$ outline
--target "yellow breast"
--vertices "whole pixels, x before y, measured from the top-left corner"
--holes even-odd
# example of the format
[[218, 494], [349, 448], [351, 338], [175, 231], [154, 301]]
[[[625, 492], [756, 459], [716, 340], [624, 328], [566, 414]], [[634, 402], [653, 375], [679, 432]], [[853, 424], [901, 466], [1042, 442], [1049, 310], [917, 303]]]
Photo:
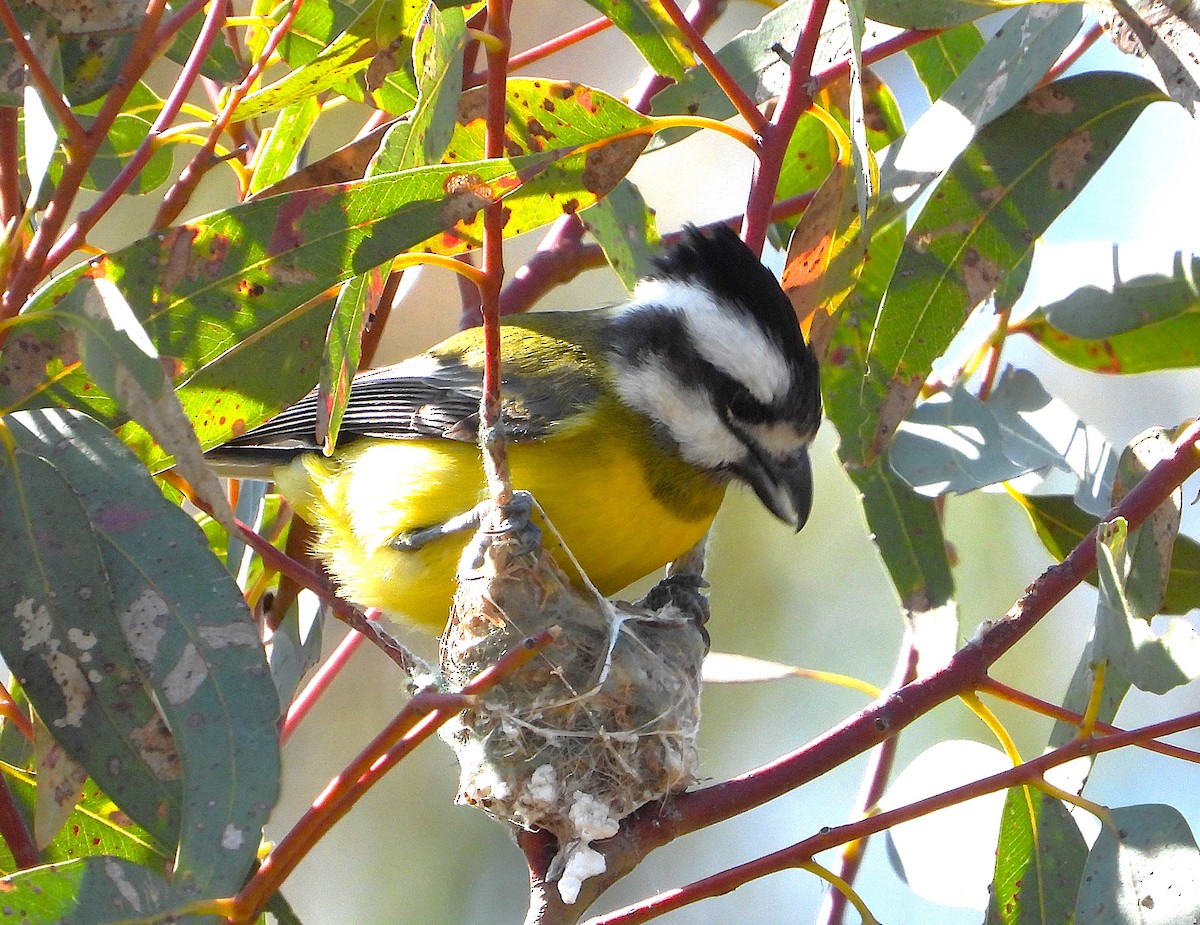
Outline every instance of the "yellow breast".
[[[469, 535], [461, 534], [435, 540], [417, 551], [397, 549], [390, 543], [398, 535], [433, 526], [469, 510], [485, 496], [478, 449], [471, 444], [439, 440], [357, 440], [332, 460], [310, 453], [275, 474], [279, 488], [316, 532], [315, 550], [338, 581], [345, 596], [365, 606], [374, 606], [438, 633], [445, 624], [453, 594], [455, 569]], [[705, 535], [723, 498], [725, 484], [669, 455], [648, 452], [650, 438], [626, 412], [598, 416], [609, 425], [597, 425], [595, 416], [583, 426], [536, 441], [514, 443], [508, 448], [514, 486], [532, 493], [598, 590], [608, 596], [686, 552]]]

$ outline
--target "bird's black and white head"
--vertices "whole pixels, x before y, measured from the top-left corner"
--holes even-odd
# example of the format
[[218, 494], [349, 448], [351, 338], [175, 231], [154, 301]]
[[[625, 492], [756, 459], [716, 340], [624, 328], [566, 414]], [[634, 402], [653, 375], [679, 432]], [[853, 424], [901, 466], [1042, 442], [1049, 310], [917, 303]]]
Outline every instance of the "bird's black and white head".
[[751, 486], [765, 506], [781, 519], [800, 528], [808, 517], [812, 496], [812, 478], [807, 449], [819, 426], [821, 411], [818, 365], [801, 332], [791, 305], [773, 275], [732, 231], [723, 227], [703, 232], [689, 225], [679, 240], [658, 258], [656, 272], [638, 283], [632, 299], [614, 319], [614, 364], [618, 370], [616, 385], [623, 400], [652, 419], [661, 435], [675, 443], [684, 461], [718, 475], [739, 478]]

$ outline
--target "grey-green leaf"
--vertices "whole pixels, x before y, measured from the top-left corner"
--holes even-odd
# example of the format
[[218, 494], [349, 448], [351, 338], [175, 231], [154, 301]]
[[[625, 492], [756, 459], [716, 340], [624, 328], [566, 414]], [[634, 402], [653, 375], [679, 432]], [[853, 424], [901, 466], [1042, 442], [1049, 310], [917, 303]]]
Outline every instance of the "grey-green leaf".
[[1117, 831], [1105, 825], [1087, 857], [1074, 914], [1074, 922], [1080, 925], [1180, 925], [1200, 921], [1200, 856], [1195, 839], [1184, 817], [1173, 807], [1157, 803], [1116, 808], [1110, 811]]

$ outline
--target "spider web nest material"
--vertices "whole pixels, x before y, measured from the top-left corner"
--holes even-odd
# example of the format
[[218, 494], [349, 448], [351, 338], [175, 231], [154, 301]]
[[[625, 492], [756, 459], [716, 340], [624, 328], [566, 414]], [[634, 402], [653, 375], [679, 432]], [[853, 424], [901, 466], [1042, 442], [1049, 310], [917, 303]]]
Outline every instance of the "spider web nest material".
[[[593, 589], [580, 591], [542, 544], [540, 531], [530, 520], [530, 501], [526, 495], [503, 511], [491, 511], [464, 554], [450, 622], [442, 639], [440, 667], [445, 686], [456, 691], [527, 637], [554, 625], [562, 631], [548, 647], [441, 730], [460, 762], [459, 802], [477, 806], [497, 818], [528, 829], [544, 829], [556, 835], [560, 849], [549, 871], [566, 903], [574, 902], [585, 879], [605, 871], [605, 859], [590, 843], [616, 835], [620, 820], [644, 804], [683, 790], [696, 779], [701, 664], [707, 647], [699, 576], [674, 576], [665, 593], [650, 594], [658, 608], [608, 601]], [[554, 529], [540, 517], [551, 538]]]

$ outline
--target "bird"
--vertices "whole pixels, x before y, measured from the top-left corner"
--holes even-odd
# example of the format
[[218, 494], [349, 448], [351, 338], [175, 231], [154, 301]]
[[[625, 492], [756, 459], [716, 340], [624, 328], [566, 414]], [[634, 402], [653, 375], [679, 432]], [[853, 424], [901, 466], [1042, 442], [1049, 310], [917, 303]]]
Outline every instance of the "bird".
[[[754, 252], [729, 227], [687, 227], [658, 256], [624, 303], [585, 310], [533, 312], [504, 318], [501, 327], [502, 424], [514, 488], [530, 491], [593, 586], [608, 597], [687, 552], [706, 536], [730, 484], [747, 484], [770, 513], [799, 530], [810, 514], [814, 484], [808, 450], [822, 420], [819, 368], [786, 294]], [[326, 457], [315, 438], [319, 398], [314, 391], [278, 416], [208, 452], [218, 475], [270, 479], [314, 533], [313, 552], [336, 581], [341, 596], [433, 633], [444, 628], [454, 591], [456, 568], [470, 534], [456, 528], [486, 495], [477, 434], [484, 352], [482, 328], [459, 331], [419, 356], [358, 374], [352, 382], [336, 448]]]

